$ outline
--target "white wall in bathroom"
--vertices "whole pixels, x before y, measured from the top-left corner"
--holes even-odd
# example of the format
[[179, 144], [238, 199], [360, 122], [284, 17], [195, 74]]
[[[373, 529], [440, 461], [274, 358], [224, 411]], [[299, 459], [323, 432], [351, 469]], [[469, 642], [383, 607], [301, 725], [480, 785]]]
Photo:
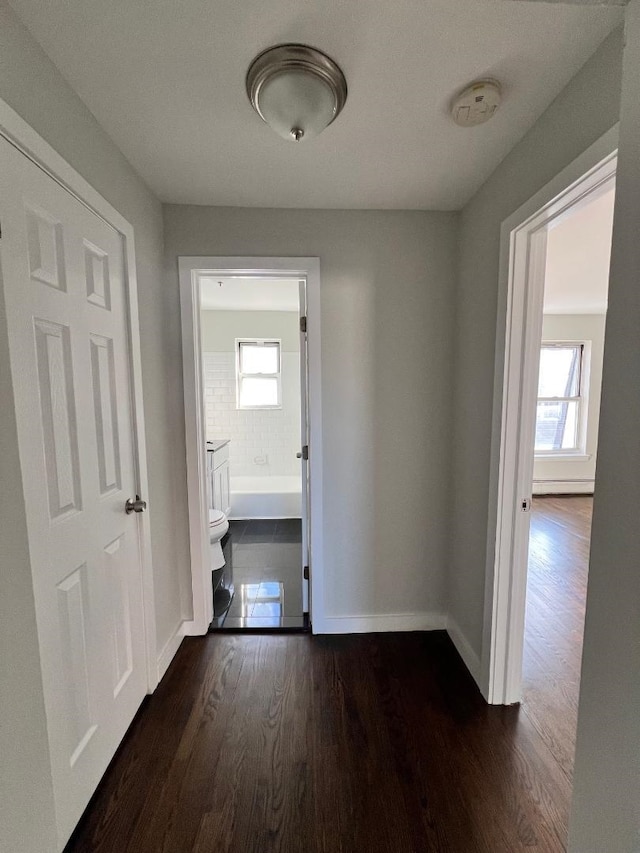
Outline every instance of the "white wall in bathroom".
[[[300, 465], [296, 455], [300, 448], [300, 375], [298, 343], [298, 314], [293, 312], [252, 312], [204, 311], [202, 332], [205, 386], [206, 427], [208, 440], [230, 438], [230, 476], [269, 476], [300, 475]], [[269, 410], [238, 410], [236, 403], [236, 370], [235, 337], [278, 338], [282, 339], [282, 408]], [[206, 349], [212, 344], [219, 346], [214, 352]]]
[[243, 337], [269, 337], [281, 339], [283, 352], [299, 352], [300, 343], [298, 317], [297, 312], [285, 311], [235, 311], [210, 309], [201, 311], [201, 343], [203, 352], [233, 351], [235, 339]]

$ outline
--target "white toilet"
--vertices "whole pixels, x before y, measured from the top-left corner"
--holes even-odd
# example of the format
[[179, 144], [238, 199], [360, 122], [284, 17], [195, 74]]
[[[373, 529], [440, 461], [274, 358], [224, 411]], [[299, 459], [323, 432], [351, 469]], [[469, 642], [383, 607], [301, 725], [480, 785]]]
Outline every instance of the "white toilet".
[[221, 511], [214, 509], [209, 509], [209, 529], [211, 549], [211, 567], [212, 571], [222, 568], [225, 564], [221, 543], [222, 539], [229, 529], [229, 523], [225, 514]]

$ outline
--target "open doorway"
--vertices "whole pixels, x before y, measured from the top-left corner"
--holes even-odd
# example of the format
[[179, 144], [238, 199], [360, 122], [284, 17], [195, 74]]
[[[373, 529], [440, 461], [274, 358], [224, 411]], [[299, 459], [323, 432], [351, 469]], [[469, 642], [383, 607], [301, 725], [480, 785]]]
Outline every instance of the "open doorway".
[[207, 483], [212, 559], [213, 613], [211, 630], [306, 628], [308, 621], [307, 497], [306, 326], [306, 280], [294, 277], [277, 279], [243, 276], [201, 276], [200, 281], [200, 331], [207, 462]]
[[[496, 363], [496, 382], [501, 386], [496, 409], [495, 479], [495, 512], [488, 521], [495, 534], [495, 555], [491, 554], [485, 613], [485, 639], [482, 666], [487, 700], [497, 705], [523, 701], [523, 670], [531, 520], [534, 516], [531, 544], [548, 542], [544, 530], [536, 528], [538, 509], [552, 507], [551, 498], [534, 497], [534, 492], [592, 493], [595, 467], [595, 445], [587, 443], [597, 439], [597, 428], [588, 428], [589, 392], [595, 409], [598, 395], [589, 383], [596, 338], [593, 325], [587, 331], [584, 322], [603, 325], [603, 318], [584, 316], [603, 307], [586, 306], [586, 278], [589, 272], [590, 238], [584, 231], [558, 278], [573, 281], [574, 295], [584, 298], [580, 309], [567, 303], [565, 318], [557, 305], [545, 322], [545, 288], [549, 253], [554, 254], [554, 242], [572, 229], [591, 205], [611, 205], [617, 164], [615, 131], [605, 135], [503, 223], [501, 238], [501, 288], [505, 300], [504, 363], [498, 351]], [[602, 227], [602, 287], [607, 284], [611, 228], [610, 223]], [[577, 618], [579, 641], [574, 657], [579, 674], [584, 602], [584, 594]], [[538, 599], [548, 601], [551, 611], [561, 620], [560, 607], [543, 588]], [[541, 562], [558, 566], [558, 550], [551, 542], [552, 557], [539, 553]], [[583, 584], [586, 590], [588, 529], [582, 533], [584, 557]], [[543, 372], [555, 364], [549, 387], [541, 387], [541, 364]], [[582, 328], [566, 326], [569, 316], [581, 317]], [[539, 632], [551, 643], [554, 629], [549, 624]], [[561, 524], [547, 520], [559, 537]], [[545, 662], [539, 664], [540, 678], [544, 680]], [[534, 446], [537, 442], [539, 454], [534, 468]], [[530, 591], [530, 603], [537, 597]]]
[[571, 776], [575, 745], [595, 474], [615, 187], [612, 178], [550, 223], [546, 235], [542, 330], [540, 342], [533, 456], [533, 480], [528, 549], [522, 684], [523, 708], [567, 774]]
[[184, 632], [195, 636], [211, 630], [303, 630], [323, 623], [322, 530], [322, 462], [319, 262], [317, 258], [240, 258], [184, 257], [179, 259], [182, 326], [186, 448], [193, 615]]

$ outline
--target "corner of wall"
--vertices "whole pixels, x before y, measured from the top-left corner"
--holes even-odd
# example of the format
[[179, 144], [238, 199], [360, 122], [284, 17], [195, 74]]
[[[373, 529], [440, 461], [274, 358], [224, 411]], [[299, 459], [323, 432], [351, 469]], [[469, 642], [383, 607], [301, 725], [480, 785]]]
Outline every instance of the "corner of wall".
[[480, 690], [482, 691], [481, 678], [481, 664], [479, 655], [477, 654], [460, 628], [454, 619], [449, 615], [446, 621], [446, 630], [456, 649]]

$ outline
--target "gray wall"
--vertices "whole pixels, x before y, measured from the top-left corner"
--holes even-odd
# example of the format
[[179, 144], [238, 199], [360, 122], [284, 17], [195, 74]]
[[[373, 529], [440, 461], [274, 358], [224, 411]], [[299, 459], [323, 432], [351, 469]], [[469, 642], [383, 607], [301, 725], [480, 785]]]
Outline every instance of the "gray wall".
[[495, 531], [497, 470], [491, 470], [491, 455], [499, 438], [501, 388], [494, 394], [494, 374], [497, 363], [501, 372], [504, 353], [504, 322], [506, 307], [504, 295], [497, 293], [501, 223], [618, 121], [621, 73], [622, 33], [618, 30], [612, 33], [462, 211], [460, 220], [459, 267], [455, 325], [456, 353], [452, 484], [450, 569], [448, 587], [450, 614], [478, 657], [482, 653], [486, 566], [493, 566], [493, 540], [488, 530]]
[[640, 265], [640, 104], [637, 82], [640, 65], [640, 0], [634, 0], [628, 7], [617, 182], [603, 377], [603, 387], [582, 672], [572, 814], [569, 846], [571, 853], [637, 853], [640, 849], [640, 531], [638, 520], [640, 501], [640, 446], [638, 426], [640, 422], [640, 289], [637, 282]]
[[[3, 3], [0, 7], [0, 96], [14, 109], [130, 221], [135, 230], [140, 308], [144, 393], [151, 478], [149, 499], [155, 576], [159, 650], [181, 618], [179, 576], [176, 567], [178, 558], [172, 531], [174, 481], [172, 424], [164, 382], [165, 362], [170, 356], [163, 342], [166, 306], [161, 285], [162, 218], [160, 205], [9, 8]], [[0, 339], [0, 388], [4, 405], [0, 409], [0, 478], [3, 483], [0, 534], [0, 648], [1, 715], [0, 742], [2, 769], [0, 776], [0, 849], [20, 853], [41, 853], [52, 849], [53, 811], [32, 593], [17, 451], [5, 339]]]
[[[444, 612], [452, 357], [453, 307], [457, 218], [455, 214], [412, 212], [272, 210], [165, 206], [166, 290], [175, 317], [167, 332], [167, 348], [179, 352], [178, 255], [320, 256], [321, 269], [324, 527], [325, 581], [328, 616]], [[170, 382], [176, 414], [182, 405], [181, 390]], [[176, 447], [184, 454], [184, 438], [176, 423]], [[175, 384], [179, 385], [180, 364], [176, 363]], [[178, 522], [187, 525], [184, 510]], [[184, 482], [180, 493], [186, 505]]]

